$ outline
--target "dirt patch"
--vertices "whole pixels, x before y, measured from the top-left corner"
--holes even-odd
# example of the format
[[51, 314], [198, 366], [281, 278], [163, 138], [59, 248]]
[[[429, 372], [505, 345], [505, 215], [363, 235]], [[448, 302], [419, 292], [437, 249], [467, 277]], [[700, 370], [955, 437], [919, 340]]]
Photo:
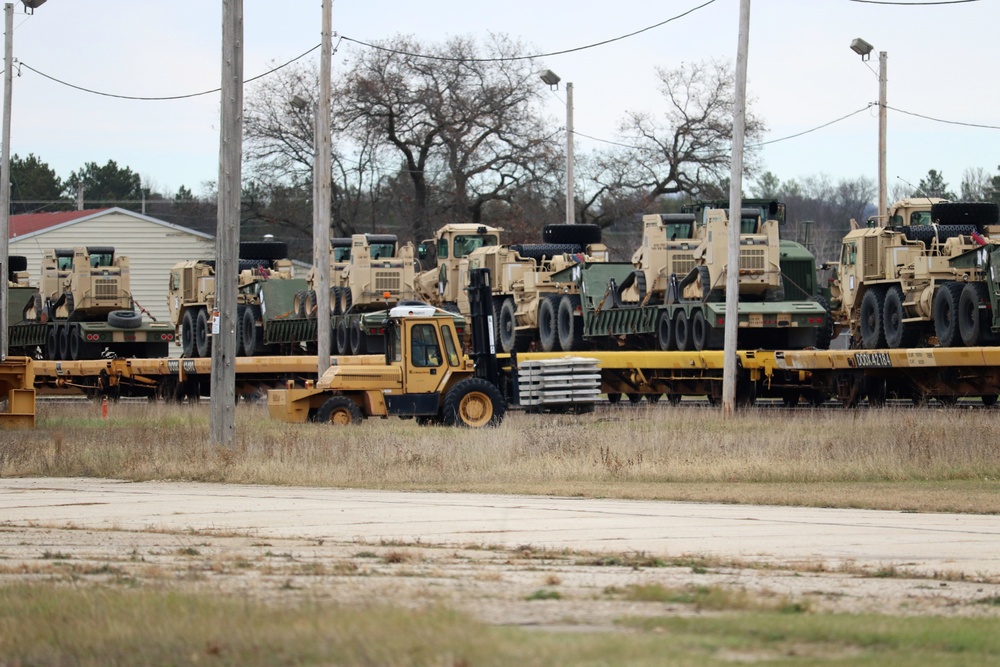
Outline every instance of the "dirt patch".
[[[891, 566], [872, 571], [848, 568], [828, 573], [802, 563], [737, 566], [690, 558], [687, 564], [667, 563], [637, 553], [612, 556], [536, 550], [529, 545], [516, 549], [258, 538], [191, 533], [144, 532], [13, 526], [0, 526], [0, 582], [39, 581], [80, 585], [145, 586], [240, 595], [277, 603], [324, 598], [341, 603], [386, 602], [408, 608], [440, 603], [463, 610], [488, 623], [574, 630], [619, 630], [614, 621], [625, 617], [712, 613], [729, 608], [902, 615], [1000, 616], [1000, 584], [994, 582], [912, 577]], [[717, 593], [715, 603], [708, 603], [705, 591]]]

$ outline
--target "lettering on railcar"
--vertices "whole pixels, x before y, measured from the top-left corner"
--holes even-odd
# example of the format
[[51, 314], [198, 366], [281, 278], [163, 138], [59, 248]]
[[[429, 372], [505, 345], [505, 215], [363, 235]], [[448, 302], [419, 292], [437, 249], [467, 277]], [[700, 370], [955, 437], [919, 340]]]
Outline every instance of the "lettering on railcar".
[[890, 355], [886, 352], [856, 352], [854, 358], [856, 367], [861, 368], [871, 368], [892, 367]]

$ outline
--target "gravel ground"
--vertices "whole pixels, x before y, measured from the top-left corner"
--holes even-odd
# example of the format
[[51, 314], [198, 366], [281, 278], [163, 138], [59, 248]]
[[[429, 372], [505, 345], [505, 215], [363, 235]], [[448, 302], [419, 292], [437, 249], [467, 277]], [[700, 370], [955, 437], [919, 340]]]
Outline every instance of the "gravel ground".
[[617, 618], [708, 613], [698, 602], [679, 600], [678, 594], [707, 588], [720, 590], [741, 601], [735, 608], [776, 608], [794, 605], [816, 612], [1000, 617], [1000, 583], [991, 577], [918, 577], [890, 566], [874, 571], [848, 565], [831, 572], [809, 563], [730, 564], [696, 559], [663, 563], [643, 553], [604, 555], [542, 551], [528, 546], [515, 548], [439, 547], [433, 545], [260, 538], [192, 532], [148, 532], [17, 525], [0, 523], [0, 582], [40, 581], [80, 585], [143, 586], [236, 594], [284, 604], [312, 598], [347, 603], [385, 602], [409, 607], [442, 604], [462, 610], [487, 623], [571, 630], [615, 630]]

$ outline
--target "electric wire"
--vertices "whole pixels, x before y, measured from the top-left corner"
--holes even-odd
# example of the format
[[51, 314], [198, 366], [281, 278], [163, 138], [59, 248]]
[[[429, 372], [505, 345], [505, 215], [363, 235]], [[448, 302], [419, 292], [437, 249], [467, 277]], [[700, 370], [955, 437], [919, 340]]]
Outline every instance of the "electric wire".
[[886, 0], [848, 0], [852, 2], [864, 4], [882, 5], [905, 6], [925, 6], [961, 4], [975, 2], [980, 0], [946, 0], [928, 1], [906, 2]]

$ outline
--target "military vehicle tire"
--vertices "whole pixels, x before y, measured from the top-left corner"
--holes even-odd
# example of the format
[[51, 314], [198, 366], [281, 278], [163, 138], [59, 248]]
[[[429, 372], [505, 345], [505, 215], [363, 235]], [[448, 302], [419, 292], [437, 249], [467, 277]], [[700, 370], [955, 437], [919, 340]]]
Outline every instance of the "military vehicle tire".
[[505, 297], [501, 305], [498, 326], [500, 343], [504, 352], [510, 352], [517, 347], [516, 318], [516, 307], [512, 297]]
[[338, 350], [340, 355], [348, 355], [350, 352], [350, 340], [348, 327], [346, 319], [340, 319], [336, 325], [335, 339]]
[[668, 309], [661, 309], [657, 316], [656, 325], [656, 334], [657, 346], [660, 351], [669, 351], [675, 349], [676, 345], [674, 334], [674, 322]]
[[287, 244], [284, 242], [272, 241], [240, 241], [239, 254], [239, 260], [273, 260], [286, 258], [288, 254], [287, 249]]
[[954, 347], [963, 346], [959, 328], [959, 301], [964, 284], [956, 282], [946, 282], [941, 285], [935, 295], [932, 307], [932, 312], [935, 331], [941, 347]]
[[915, 345], [919, 336], [919, 324], [914, 322], [903, 322], [906, 315], [903, 304], [905, 299], [901, 286], [893, 285], [887, 290], [883, 306], [883, 324], [887, 347], [892, 348], [909, 348]]
[[582, 250], [581, 246], [574, 244], [516, 244], [509, 247], [512, 252], [516, 252], [521, 258], [542, 261], [546, 260], [558, 255], [580, 253]]
[[353, 304], [353, 295], [351, 289], [348, 287], [342, 287], [340, 290], [340, 303], [339, 310], [340, 314], [347, 314]]
[[15, 272], [26, 271], [28, 267], [27, 257], [18, 255], [8, 255], [8, 267], [11, 272]]
[[69, 326], [64, 325], [59, 328], [59, 338], [58, 342], [60, 359], [66, 360], [70, 360], [70, 342], [69, 338], [70, 330]]
[[885, 297], [885, 289], [879, 285], [868, 290], [863, 296], [860, 308], [860, 329], [863, 349], [882, 349], [886, 347], [886, 343], [883, 318]]
[[713, 341], [708, 323], [705, 318], [703, 311], [699, 309], [694, 311], [690, 321], [691, 343], [696, 351], [703, 351], [707, 349], [711, 349]]
[[240, 322], [240, 337], [245, 356], [255, 356], [260, 355], [264, 351], [263, 338], [263, 332], [257, 325], [257, 321], [261, 314], [260, 307], [255, 305], [245, 305]]
[[348, 397], [338, 395], [331, 397], [321, 405], [316, 414], [315, 421], [322, 423], [327, 423], [337, 426], [344, 426], [361, 423], [363, 419], [362, 412], [356, 403]]
[[142, 323], [142, 318], [141, 314], [131, 310], [116, 310], [108, 313], [107, 320], [108, 324], [115, 327], [125, 329], [133, 329], [141, 327]]
[[[988, 289], [984, 283], [978, 282], [966, 283], [959, 298], [958, 313], [958, 322], [960, 334], [963, 342], [966, 346], [995, 345], [998, 340], [997, 334], [992, 331], [989, 313], [990, 298]], [[986, 309], [981, 308], [985, 305]]]
[[186, 358], [190, 358], [196, 356], [195, 336], [195, 329], [196, 325], [194, 313], [193, 309], [186, 309], [182, 319], [181, 328], [182, 356]]
[[691, 327], [691, 323], [685, 311], [682, 308], [678, 310], [674, 319], [674, 337], [676, 345], [676, 349], [680, 351], [689, 351], [693, 349], [693, 344]]
[[68, 327], [68, 338], [69, 358], [72, 360], [79, 360], [84, 358], [81, 354], [83, 344], [81, 338], [81, 333], [77, 324], [70, 324]]
[[996, 204], [984, 202], [938, 202], [931, 205], [931, 218], [940, 225], [975, 225], [981, 230], [983, 225], [993, 225], [1000, 224], [1000, 212]]
[[548, 352], [559, 351], [558, 324], [558, 296], [549, 295], [542, 297], [538, 307], [538, 331], [539, 339], [543, 351]]
[[51, 360], [59, 360], [59, 325], [53, 324], [49, 327], [46, 351], [46, 357]]
[[359, 355], [366, 354], [367, 350], [367, 342], [362, 327], [360, 319], [351, 319], [349, 330], [350, 340], [350, 350], [352, 355]]
[[307, 317], [308, 309], [308, 290], [298, 290], [293, 297], [293, 309], [297, 318], [304, 319]]
[[576, 311], [580, 304], [580, 297], [576, 295], [564, 295], [560, 298], [557, 313], [557, 327], [560, 347], [565, 351], [579, 350], [583, 343], [583, 317], [576, 315]]
[[195, 343], [198, 356], [204, 358], [210, 357], [212, 349], [211, 326], [210, 317], [206, 308], [203, 307], [198, 310], [195, 326]]
[[542, 238], [545, 244], [576, 244], [582, 246], [601, 243], [602, 239], [602, 234], [600, 226], [595, 224], [550, 224], [543, 228]]
[[457, 383], [446, 395], [442, 412], [445, 425], [475, 428], [500, 425], [506, 412], [506, 403], [496, 386], [480, 378], [468, 378]]

